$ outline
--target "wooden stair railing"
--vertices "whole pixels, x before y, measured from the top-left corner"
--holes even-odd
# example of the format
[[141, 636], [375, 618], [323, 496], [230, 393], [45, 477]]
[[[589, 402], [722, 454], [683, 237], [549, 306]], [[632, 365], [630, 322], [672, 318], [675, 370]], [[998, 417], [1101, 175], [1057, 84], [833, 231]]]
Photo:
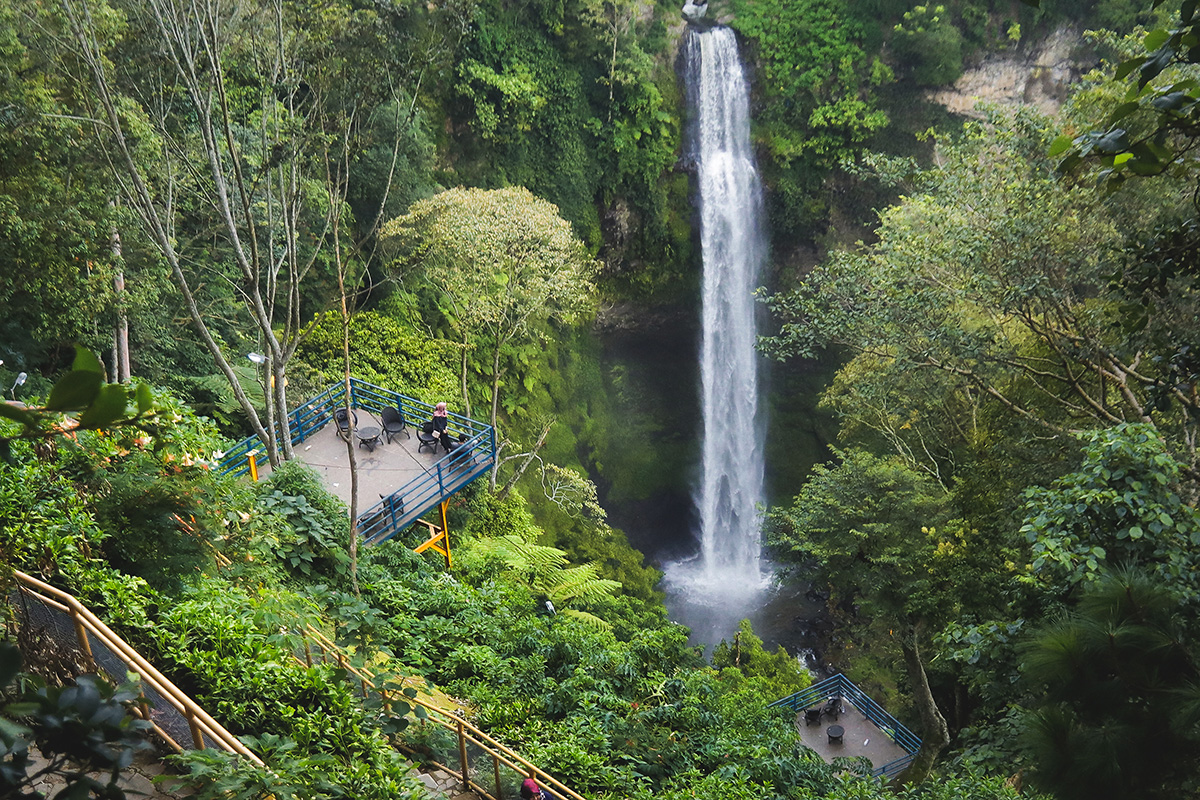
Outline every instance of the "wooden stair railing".
[[[258, 766], [265, 766], [263, 761], [232, 734], [217, 722], [193, 700], [164, 676], [129, 644], [122, 639], [72, 595], [14, 569], [13, 575], [21, 592], [32, 596], [40, 602], [69, 616], [74, 625], [79, 648], [91, 664], [95, 664], [89, 634], [104, 645], [132, 672], [137, 674], [143, 684], [151, 687], [170, 703], [188, 723], [192, 737], [192, 747], [197, 750], [212, 746], [240, 755]], [[150, 722], [159, 736], [178, 753], [185, 749], [154, 721], [146, 707], [140, 707], [140, 716]]]
[[[457, 740], [461, 771], [435, 761], [434, 765], [458, 777], [464, 788], [491, 800], [504, 800], [500, 795], [500, 766], [505, 766], [520, 774], [533, 778], [556, 797], [566, 800], [587, 800], [546, 772], [459, 716], [431, 702], [405, 696], [403, 702], [418, 705], [426, 710], [429, 721], [455, 734]], [[374, 675], [367, 670], [354, 667], [343, 651], [319, 631], [307, 625], [301, 634], [305, 640], [305, 658], [295, 657], [311, 666], [313, 658], [312, 643], [319, 652], [322, 663], [328, 659], [358, 679], [364, 695], [374, 689], [386, 702], [390, 699], [386, 691], [379, 689], [373, 681]], [[495, 795], [471, 778], [467, 754], [467, 744], [473, 745], [491, 757], [494, 776]], [[414, 752], [409, 748], [400, 746], [409, 752]]]

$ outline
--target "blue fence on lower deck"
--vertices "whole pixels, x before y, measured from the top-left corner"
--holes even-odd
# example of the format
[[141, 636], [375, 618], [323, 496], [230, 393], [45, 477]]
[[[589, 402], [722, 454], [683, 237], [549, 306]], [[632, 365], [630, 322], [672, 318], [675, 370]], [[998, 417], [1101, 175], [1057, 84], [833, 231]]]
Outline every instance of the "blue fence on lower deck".
[[[437, 461], [431, 470], [407, 483], [358, 516], [358, 531], [368, 544], [375, 544], [391, 538], [413, 524], [420, 517], [485, 473], [493, 467], [496, 453], [495, 431], [490, 425], [451, 412], [446, 435], [464, 434], [467, 438], [463, 443]], [[413, 421], [430, 419], [434, 406], [352, 377], [350, 408], [368, 410], [378, 415], [387, 407], [396, 408], [411, 428]], [[331, 422], [337, 409], [345, 407], [345, 384], [340, 382], [293, 410], [287, 417], [293, 445], [301, 443]], [[242, 475], [249, 471], [250, 458], [260, 465], [266, 458], [265, 448], [257, 437], [249, 437], [225, 452], [218, 468], [221, 474]]]
[[848, 700], [906, 753], [906, 755], [875, 769], [872, 775], [890, 779], [912, 764], [921, 745], [921, 740], [842, 674], [838, 673], [786, 698], [771, 703], [769, 707], [786, 707], [797, 713], [818, 703], [824, 702], [831, 698], [843, 698]]

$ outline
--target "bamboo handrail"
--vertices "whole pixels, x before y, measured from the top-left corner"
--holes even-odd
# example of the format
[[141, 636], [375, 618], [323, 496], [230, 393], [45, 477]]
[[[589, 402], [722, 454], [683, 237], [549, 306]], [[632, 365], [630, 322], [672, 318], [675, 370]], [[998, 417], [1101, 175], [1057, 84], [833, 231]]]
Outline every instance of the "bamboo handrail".
[[[143, 681], [161, 694], [181, 713], [191, 726], [196, 749], [204, 749], [206, 736], [224, 749], [242, 756], [259, 766], [265, 766], [264, 762], [168, 679], [73, 596], [22, 572], [13, 570], [14, 577], [22, 586], [22, 590], [36, 597], [43, 602], [70, 615], [75, 625], [81, 648], [90, 655], [90, 646], [83, 632], [88, 632], [109, 647]], [[174, 747], [179, 748], [172, 738], [150, 720], [159, 734]]]
[[[455, 733], [459, 740], [460, 751], [466, 738], [473, 739], [476, 746], [518, 773], [528, 774], [559, 797], [569, 800], [587, 800], [583, 796], [572, 790], [552, 776], [458, 715], [416, 697], [406, 697], [403, 702], [415, 704], [438, 716], [431, 715], [429, 719], [440, 726]], [[318, 630], [307, 624], [303, 636], [311, 636], [318, 646], [325, 654], [336, 658], [339, 666], [357, 677], [364, 685], [381, 692], [372, 680], [374, 676], [349, 664], [337, 646]], [[463, 775], [464, 783], [469, 782], [469, 776]], [[299, 656], [295, 656], [298, 661], [304, 663]], [[482, 794], [488, 794], [477, 787]], [[448, 771], [454, 771], [442, 765]]]

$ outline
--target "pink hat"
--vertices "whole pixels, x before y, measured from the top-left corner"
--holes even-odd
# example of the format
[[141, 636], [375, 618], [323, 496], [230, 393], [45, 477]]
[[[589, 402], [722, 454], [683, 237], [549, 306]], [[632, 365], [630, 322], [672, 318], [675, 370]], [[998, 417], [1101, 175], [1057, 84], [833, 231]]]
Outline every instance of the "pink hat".
[[540, 792], [540, 788], [533, 778], [528, 778], [523, 781], [522, 787], [529, 790], [535, 795]]

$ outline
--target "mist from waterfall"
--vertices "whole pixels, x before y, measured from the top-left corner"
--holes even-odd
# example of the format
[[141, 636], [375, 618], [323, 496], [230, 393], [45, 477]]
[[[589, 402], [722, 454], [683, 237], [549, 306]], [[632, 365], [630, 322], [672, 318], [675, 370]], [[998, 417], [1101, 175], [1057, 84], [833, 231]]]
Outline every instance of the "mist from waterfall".
[[757, 286], [764, 253], [762, 191], [750, 141], [749, 92], [732, 29], [721, 27], [690, 31], [684, 45], [685, 77], [692, 114], [689, 155], [697, 167], [703, 265], [703, 332], [700, 352], [703, 431], [701, 475], [695, 496], [699, 520], [700, 553], [696, 558], [666, 566], [667, 588], [684, 606], [679, 620], [693, 627], [694, 635], [707, 641], [732, 635], [731, 626], [752, 608], [766, 581], [761, 557], [760, 508], [763, 502], [763, 426], [760, 421], [754, 290]]

